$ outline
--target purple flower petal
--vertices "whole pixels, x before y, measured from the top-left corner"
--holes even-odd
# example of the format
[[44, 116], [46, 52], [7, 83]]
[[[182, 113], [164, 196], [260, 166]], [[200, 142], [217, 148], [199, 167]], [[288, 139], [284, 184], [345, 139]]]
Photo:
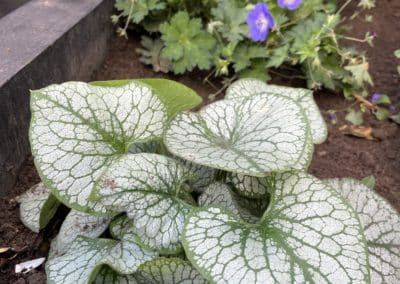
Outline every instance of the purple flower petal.
[[377, 103], [381, 96], [382, 95], [378, 93], [374, 93], [371, 98], [371, 102], [374, 104], [375, 104]]
[[269, 32], [274, 26], [274, 20], [268, 8], [267, 4], [263, 3], [257, 3], [254, 8], [248, 13], [246, 21], [249, 27], [249, 34], [253, 41], [265, 41], [267, 37]]
[[396, 106], [391, 104], [390, 106], [389, 104], [389, 109], [391, 113], [395, 113], [396, 111]]
[[287, 8], [289, 10], [294, 10], [298, 9], [302, 2], [302, 0], [278, 0], [278, 6], [284, 9]]

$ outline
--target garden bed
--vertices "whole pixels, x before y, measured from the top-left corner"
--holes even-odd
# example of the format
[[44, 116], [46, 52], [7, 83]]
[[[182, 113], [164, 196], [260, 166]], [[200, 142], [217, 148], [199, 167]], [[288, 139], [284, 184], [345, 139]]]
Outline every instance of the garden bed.
[[[400, 127], [394, 123], [384, 122], [379, 122], [371, 116], [366, 116], [364, 125], [372, 128], [375, 140], [371, 141], [346, 135], [340, 129], [344, 124], [348, 124], [344, 119], [345, 112], [338, 112], [338, 122], [334, 126], [328, 119], [327, 111], [331, 109], [339, 110], [344, 109], [352, 103], [348, 101], [344, 101], [341, 95], [322, 90], [316, 93], [316, 100], [323, 113], [329, 128], [329, 135], [327, 141], [321, 145], [317, 145], [310, 171], [314, 175], [321, 178], [340, 177], [349, 177], [362, 178], [373, 174], [377, 181], [376, 189], [400, 211]], [[45, 277], [43, 267], [26, 275], [15, 275], [13, 271], [16, 263], [47, 255], [49, 240], [54, 232], [54, 226], [43, 231], [39, 234], [34, 234], [19, 222], [18, 206], [14, 199], [18, 195], [39, 181], [31, 157], [27, 157], [12, 194], [8, 198], [0, 198], [0, 247], [12, 247], [15, 251], [0, 260], [0, 283], [45, 283]], [[399, 77], [396, 71], [397, 62], [393, 59], [393, 51], [399, 47], [400, 35], [397, 31], [400, 18], [400, 4], [395, 1], [382, 0], [377, 3], [378, 7], [370, 12], [374, 18], [373, 24], [366, 25], [363, 16], [359, 16], [354, 22], [354, 35], [363, 34], [369, 28], [378, 34], [374, 48], [367, 51], [371, 62], [371, 72], [375, 79], [375, 86], [372, 90], [377, 92], [389, 94], [393, 102], [399, 103], [400, 99], [399, 83]], [[122, 38], [115, 38], [103, 66], [93, 74], [92, 80], [103, 80], [129, 78], [161, 77], [177, 80], [196, 90], [204, 99], [207, 104], [208, 94], [215, 92], [214, 88], [207, 84], [201, 83], [206, 74], [202, 73], [194, 73], [183, 76], [172, 76], [153, 72], [150, 68], [142, 65], [139, 61], [135, 50], [139, 45], [138, 35], [131, 35], [127, 41]], [[301, 86], [301, 82], [287, 80], [275, 77], [273, 83], [292, 86]], [[15, 258], [7, 259], [14, 254]]]

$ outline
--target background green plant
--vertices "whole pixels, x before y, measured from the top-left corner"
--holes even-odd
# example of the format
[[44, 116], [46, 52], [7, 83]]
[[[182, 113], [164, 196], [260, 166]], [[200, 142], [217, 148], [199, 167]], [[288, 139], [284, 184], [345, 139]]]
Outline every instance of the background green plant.
[[[252, 77], [267, 81], [273, 73], [287, 77], [299, 77], [306, 80], [309, 88], [316, 89], [323, 87], [338, 91], [342, 90], [347, 98], [355, 93], [366, 95], [365, 88], [373, 83], [368, 71], [369, 65], [364, 53], [342, 45], [340, 40], [352, 40], [372, 44], [373, 35], [367, 33], [364, 39], [358, 39], [345, 36], [341, 13], [350, 1], [338, 8], [335, 1], [311, 0], [304, 1], [298, 10], [290, 11], [279, 8], [274, 0], [265, 1], [274, 17], [275, 26], [265, 43], [255, 43], [248, 36], [248, 29], [245, 17], [257, 1], [217, 0], [188, 1], [183, 0], [116, 0], [115, 6], [120, 13], [111, 17], [114, 23], [121, 21], [125, 25], [118, 29], [119, 34], [126, 36], [126, 32], [130, 24], [140, 25], [149, 34], [142, 37], [142, 48], [137, 50], [141, 55], [141, 61], [153, 66], [154, 70], [179, 74], [198, 68], [202, 70], [210, 70], [210, 75], [234, 77]], [[374, 7], [374, 0], [364, 0], [359, 2], [360, 9], [369, 9]]]

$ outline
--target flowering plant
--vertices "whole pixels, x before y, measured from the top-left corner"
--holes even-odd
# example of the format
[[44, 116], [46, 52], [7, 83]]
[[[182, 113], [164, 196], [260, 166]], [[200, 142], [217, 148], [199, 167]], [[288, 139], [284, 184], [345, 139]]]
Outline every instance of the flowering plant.
[[[270, 0], [264, 1], [248, 0], [244, 1], [230, 0], [203, 0], [199, 1], [177, 0], [170, 1], [156, 0], [117, 0], [115, 5], [120, 14], [111, 17], [115, 23], [124, 18], [124, 27], [119, 28], [119, 33], [126, 36], [126, 31], [130, 24], [140, 25], [149, 33], [142, 38], [142, 47], [137, 50], [141, 55], [141, 62], [153, 65], [154, 70], [179, 74], [198, 68], [204, 70], [210, 70], [210, 75], [225, 76], [231, 80], [223, 80], [229, 82], [238, 77], [255, 77], [267, 82], [272, 74], [289, 78], [302, 78], [306, 80], [309, 88], [317, 89], [323, 86], [333, 90], [343, 90], [346, 96], [350, 96], [356, 92], [366, 95], [365, 88], [373, 82], [369, 74], [367, 60], [363, 53], [345, 47], [339, 44], [340, 40], [353, 40], [343, 34], [343, 26], [340, 14], [348, 3], [338, 10], [334, 1], [312, 0]], [[360, 1], [361, 8], [373, 8], [373, 0]], [[374, 36], [367, 33], [364, 39], [355, 39], [364, 42], [371, 42]]]
[[32, 151], [42, 182], [19, 198], [21, 216], [24, 223], [37, 232], [49, 222], [61, 202], [71, 209], [52, 244], [46, 265], [48, 283], [80, 284], [87, 283], [171, 283], [400, 283], [400, 215], [371, 188], [371, 178], [368, 183], [351, 179], [320, 180], [307, 173], [314, 145], [323, 142], [327, 135], [326, 126], [309, 90], [274, 86], [255, 79], [238, 80], [230, 86], [224, 99], [211, 104], [196, 112], [186, 111], [202, 102], [200, 98], [190, 89], [176, 82], [158, 79], [146, 79], [87, 83], [73, 82], [50, 86], [32, 92], [30, 138]]

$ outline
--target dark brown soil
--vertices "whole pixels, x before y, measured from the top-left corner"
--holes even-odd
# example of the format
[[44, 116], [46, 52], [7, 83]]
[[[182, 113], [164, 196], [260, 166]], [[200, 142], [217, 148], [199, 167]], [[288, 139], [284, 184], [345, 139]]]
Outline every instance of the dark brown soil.
[[[389, 200], [400, 211], [400, 126], [389, 122], [382, 123], [377, 121], [370, 115], [366, 117], [364, 125], [373, 128], [373, 134], [378, 139], [371, 141], [344, 135], [338, 128], [348, 123], [344, 120], [345, 112], [338, 112], [338, 124], [333, 125], [327, 121], [329, 128], [329, 137], [325, 143], [316, 147], [313, 161], [310, 170], [315, 175], [320, 178], [341, 177], [350, 177], [361, 178], [373, 174], [377, 180], [376, 190]], [[37, 234], [24, 227], [19, 220], [18, 206], [13, 198], [40, 181], [34, 169], [31, 158], [28, 158], [22, 169], [13, 194], [7, 198], [0, 198], [0, 247], [10, 247], [14, 250], [5, 254], [0, 254], [0, 283], [45, 283], [45, 277], [43, 267], [24, 275], [15, 275], [14, 270], [15, 264], [28, 260], [47, 255], [51, 229]], [[360, 15], [353, 21], [353, 29], [350, 35], [362, 37], [366, 31], [375, 32], [378, 36], [374, 42], [374, 48], [370, 48], [365, 45], [354, 45], [366, 49], [371, 65], [371, 72], [375, 81], [375, 87], [371, 88], [371, 92], [387, 93], [395, 103], [399, 104], [400, 100], [399, 77], [395, 67], [400, 64], [393, 56], [393, 51], [400, 47], [400, 2], [396, 0], [379, 0], [375, 9]], [[148, 67], [143, 66], [139, 61], [135, 50], [139, 45], [139, 37], [132, 34], [128, 41], [118, 37], [112, 42], [110, 51], [103, 65], [93, 76], [92, 80], [101, 80], [154, 77], [168, 78], [177, 80], [196, 90], [207, 102], [208, 95], [215, 92], [220, 86], [213, 87], [208, 84], [203, 84], [203, 78], [208, 74], [197, 72], [183, 76], [177, 76], [155, 73]], [[327, 120], [327, 111], [333, 109], [337, 110], [344, 109], [352, 103], [344, 100], [342, 96], [326, 91], [319, 91], [315, 96], [318, 104]], [[298, 82], [286, 81], [279, 78], [274, 78], [274, 83], [297, 86]], [[354, 1], [346, 11], [347, 16], [351, 16], [358, 1]], [[366, 14], [371, 14], [374, 20], [372, 24], [364, 21]], [[352, 46], [352, 42], [345, 43]]]
[[0, 255], [0, 283], [44, 283], [46, 278], [42, 268], [40, 271], [34, 271], [25, 275], [15, 275], [14, 270], [16, 264], [33, 259], [47, 256], [49, 242], [45, 237], [44, 231], [39, 234], [34, 233], [27, 228], [20, 222], [19, 215], [18, 205], [14, 198], [25, 191], [32, 186], [40, 181], [34, 168], [33, 162], [30, 157], [25, 163], [22, 168], [12, 195], [8, 198], [0, 198], [0, 247], [8, 247], [13, 250]]

